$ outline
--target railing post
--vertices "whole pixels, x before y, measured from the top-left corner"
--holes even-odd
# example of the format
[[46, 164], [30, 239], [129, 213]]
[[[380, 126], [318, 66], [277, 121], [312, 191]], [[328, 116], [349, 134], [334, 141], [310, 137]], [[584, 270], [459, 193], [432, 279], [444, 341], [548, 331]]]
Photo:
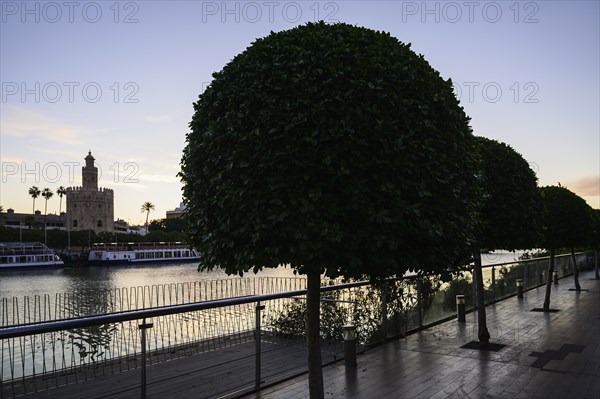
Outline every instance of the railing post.
[[261, 306], [260, 301], [256, 303], [255, 314], [255, 324], [256, 322], [255, 331], [255, 392], [260, 390], [262, 376], [261, 375], [261, 311], [266, 307], [262, 304]]
[[465, 314], [465, 296], [463, 295], [456, 295], [456, 301], [457, 317], [457, 321], [460, 322], [464, 322], [466, 321]]
[[145, 317], [139, 327], [141, 334], [141, 354], [142, 358], [141, 375], [141, 398], [144, 399], [146, 398], [146, 383], [147, 379], [146, 370], [146, 329], [153, 328], [153, 323], [146, 323]]
[[343, 325], [344, 350], [345, 366], [348, 367], [356, 367], [357, 363], [356, 358], [356, 340], [355, 325]]
[[417, 280], [417, 302], [418, 316], [419, 328], [423, 328], [423, 317], [422, 296], [422, 282], [420, 277], [418, 277]]
[[387, 310], [387, 292], [384, 287], [381, 292], [382, 308], [381, 306], [382, 316], [382, 327], [381, 325], [382, 330], [383, 342], [387, 342], [387, 333], [388, 329], [387, 326], [388, 322], [387, 315], [388, 311]]
[[492, 267], [491, 271], [492, 271], [491, 283], [492, 285], [492, 298], [495, 303], [496, 299], [496, 286], [495, 271], [495, 267]]

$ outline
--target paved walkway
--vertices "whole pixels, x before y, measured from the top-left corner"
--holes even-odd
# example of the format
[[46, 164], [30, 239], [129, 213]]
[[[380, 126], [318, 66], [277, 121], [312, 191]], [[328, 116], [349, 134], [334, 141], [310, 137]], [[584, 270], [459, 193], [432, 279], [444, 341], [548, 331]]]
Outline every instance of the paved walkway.
[[[507, 346], [496, 352], [460, 348], [477, 337], [476, 313], [467, 314], [467, 323], [459, 323], [454, 320], [369, 351], [358, 358], [358, 368], [346, 369], [342, 361], [324, 368], [325, 398], [507, 398], [585, 398], [600, 399], [600, 281], [591, 279], [594, 273], [582, 271], [580, 279], [583, 292], [568, 291], [574, 286], [572, 276], [561, 280], [558, 285], [553, 285], [551, 308], [560, 310], [554, 313], [531, 312], [531, 308], [542, 307], [545, 287], [526, 292], [524, 299], [512, 298], [487, 307], [488, 323], [493, 342]], [[303, 375], [246, 397], [255, 399], [280, 398], [309, 398], [307, 378]]]

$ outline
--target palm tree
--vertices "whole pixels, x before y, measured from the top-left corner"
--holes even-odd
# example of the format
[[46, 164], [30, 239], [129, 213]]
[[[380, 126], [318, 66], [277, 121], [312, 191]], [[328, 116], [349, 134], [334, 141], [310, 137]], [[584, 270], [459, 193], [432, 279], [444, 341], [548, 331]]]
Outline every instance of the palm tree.
[[53, 194], [52, 190], [48, 188], [44, 188], [41, 193], [42, 197], [46, 198], [45, 199], [45, 217], [47, 214], [47, 202], [53, 195]]
[[53, 191], [48, 188], [44, 188], [41, 193], [41, 194], [45, 199], [45, 204], [44, 221], [44, 225], [45, 243], [46, 243], [46, 226], [47, 206], [47, 202], [53, 195]]
[[62, 186], [61, 186], [57, 189], [56, 194], [60, 197], [59, 208], [59, 226], [60, 224], [62, 209], [62, 197], [67, 193], [66, 189]]
[[29, 194], [33, 199], [33, 212], [31, 213], [35, 214], [35, 199], [38, 198], [41, 192], [37, 186], [32, 186], [29, 190]]
[[155, 209], [155, 205], [148, 201], [142, 204], [141, 211], [142, 213], [146, 212], [146, 220], [145, 224], [146, 230], [146, 234], [148, 231], [148, 221], [149, 213]]
[[65, 194], [66, 196], [67, 190], [62, 186], [61, 186], [57, 189], [56, 194], [60, 197], [59, 210], [59, 215], [61, 214], [62, 208], [62, 198]]
[[0, 206], [0, 225], [3, 225], [4, 224], [5, 216], [3, 215], [1, 215], [2, 212], [4, 212], [3, 206], [1, 204]]

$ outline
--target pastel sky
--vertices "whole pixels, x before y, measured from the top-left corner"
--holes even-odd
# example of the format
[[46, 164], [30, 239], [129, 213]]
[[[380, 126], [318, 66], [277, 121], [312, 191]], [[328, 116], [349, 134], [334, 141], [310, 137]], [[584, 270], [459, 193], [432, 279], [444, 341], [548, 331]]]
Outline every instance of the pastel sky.
[[[598, 1], [552, 1], [442, 2], [382, 1], [294, 2], [150, 1], [120, 2], [112, 1], [87, 2], [1, 1], [0, 40], [0, 160], [2, 167], [0, 205], [18, 212], [31, 212], [32, 200], [26, 192], [32, 187], [80, 186], [85, 154], [91, 150], [102, 173], [100, 186], [115, 189], [115, 217], [142, 224], [141, 204], [149, 200], [157, 206], [150, 218], [165, 217], [165, 211], [177, 207], [181, 200], [181, 184], [176, 176], [194, 103], [215, 72], [258, 38], [311, 21], [344, 22], [389, 32], [421, 54], [446, 78], [452, 78], [457, 95], [472, 121], [473, 133], [508, 143], [530, 162], [542, 185], [561, 183], [587, 200], [592, 207], [600, 208], [600, 9]], [[59, 201], [56, 196], [48, 202], [49, 213], [58, 212]], [[35, 203], [43, 213], [43, 200]]]

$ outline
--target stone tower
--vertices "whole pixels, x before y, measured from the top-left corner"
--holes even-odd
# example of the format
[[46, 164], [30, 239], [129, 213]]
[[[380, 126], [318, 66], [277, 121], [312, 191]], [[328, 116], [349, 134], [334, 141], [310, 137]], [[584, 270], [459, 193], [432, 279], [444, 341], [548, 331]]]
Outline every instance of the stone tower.
[[67, 188], [66, 200], [67, 218], [68, 228], [72, 231], [86, 230], [90, 229], [96, 232], [108, 231], [113, 233], [114, 225], [114, 193], [112, 189], [98, 187], [98, 168], [94, 166], [94, 158], [90, 151], [85, 158], [86, 163], [82, 170], [82, 187], [71, 187]]

